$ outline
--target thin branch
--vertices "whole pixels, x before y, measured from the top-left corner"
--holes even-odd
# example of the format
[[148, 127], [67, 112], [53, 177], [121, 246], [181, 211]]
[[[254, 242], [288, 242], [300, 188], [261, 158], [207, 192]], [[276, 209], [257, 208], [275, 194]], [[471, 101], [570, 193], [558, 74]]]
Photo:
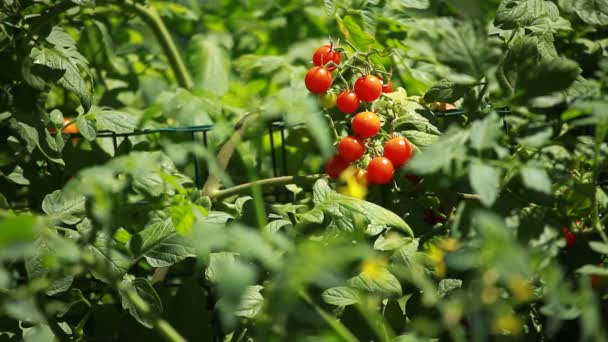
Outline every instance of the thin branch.
[[295, 183], [298, 184], [308, 184], [313, 183], [317, 180], [325, 176], [324, 174], [312, 174], [314, 175], [296, 176], [284, 176], [264, 179], [246, 183], [222, 190], [215, 191], [214, 193], [210, 194], [211, 199], [216, 200], [234, 195], [249, 190], [255, 186], [277, 186]]

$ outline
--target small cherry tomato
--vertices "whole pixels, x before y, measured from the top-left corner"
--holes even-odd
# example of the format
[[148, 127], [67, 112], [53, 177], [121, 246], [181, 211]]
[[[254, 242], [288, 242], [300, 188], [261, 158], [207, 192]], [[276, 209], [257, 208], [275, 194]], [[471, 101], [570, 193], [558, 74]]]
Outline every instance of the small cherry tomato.
[[567, 227], [563, 227], [562, 230], [564, 238], [566, 241], [566, 248], [570, 248], [570, 247], [574, 246], [574, 245], [576, 241], [576, 237]]
[[335, 178], [339, 178], [342, 172], [345, 170], [349, 167], [350, 163], [341, 159], [339, 155], [335, 155], [326, 163], [325, 170], [325, 171], [330, 177]]
[[72, 119], [66, 118], [64, 118], [64, 125], [62, 131], [63, 132], [69, 134], [77, 134], [79, 131], [77, 127], [75, 122], [71, 123]]
[[380, 96], [382, 92], [382, 81], [378, 78], [372, 75], [366, 75], [356, 80], [354, 87], [356, 95], [358, 96], [358, 98], [364, 101], [369, 102], [376, 100]]
[[355, 173], [355, 180], [360, 184], [366, 186], [368, 182], [367, 177], [368, 177], [368, 173], [365, 169], [361, 169], [359, 167]]
[[384, 157], [374, 157], [370, 162], [367, 168], [368, 176], [368, 181], [373, 184], [385, 184], [389, 182], [393, 178], [394, 172], [394, 167], [390, 160]]
[[358, 160], [362, 157], [365, 152], [365, 146], [361, 138], [353, 136], [349, 136], [342, 139], [338, 145], [338, 153], [341, 159], [348, 162], [352, 162]]
[[[317, 66], [325, 66], [330, 71], [336, 70], [336, 65], [340, 64], [341, 58], [340, 53], [334, 50], [332, 46], [328, 44], [329, 45], [324, 45], [318, 48], [315, 52], [313, 56], [313, 64]], [[328, 65], [329, 61], [335, 63], [335, 65], [329, 64]]]
[[322, 108], [329, 109], [333, 108], [336, 104], [336, 97], [335, 93], [331, 92], [326, 92], [328, 93], [321, 94], [319, 97], [320, 103], [322, 107]]
[[308, 72], [305, 77], [305, 82], [307, 89], [311, 92], [315, 94], [320, 94], [324, 93], [331, 87], [333, 80], [331, 74], [325, 67], [320, 66], [316, 66], [311, 68]]
[[348, 91], [344, 91], [338, 95], [336, 101], [336, 105], [339, 110], [344, 113], [353, 113], [358, 109], [360, 105], [360, 101], [356, 94], [353, 92]]
[[365, 139], [371, 137], [375, 135], [379, 132], [381, 125], [380, 119], [378, 115], [372, 112], [361, 112], [354, 117], [352, 121], [352, 128], [355, 133], [360, 137]]
[[389, 93], [393, 92], [393, 85], [391, 81], [390, 80], [387, 84], [383, 84], [382, 87], [382, 92], [385, 93]]
[[411, 143], [406, 139], [402, 137], [396, 137], [388, 140], [384, 146], [384, 156], [392, 162], [395, 167], [400, 167], [409, 161], [413, 153]]

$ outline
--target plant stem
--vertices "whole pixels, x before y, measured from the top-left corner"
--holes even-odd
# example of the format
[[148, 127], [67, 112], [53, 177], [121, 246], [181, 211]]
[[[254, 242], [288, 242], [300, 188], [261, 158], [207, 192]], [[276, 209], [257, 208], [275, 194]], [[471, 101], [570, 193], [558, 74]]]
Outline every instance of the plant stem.
[[192, 78], [186, 67], [180, 54], [172, 37], [162, 19], [154, 7], [140, 4], [130, 0], [125, 0], [117, 3], [120, 6], [137, 14], [153, 31], [158, 41], [167, 57], [175, 75], [179, 85], [184, 88], [190, 90], [193, 86]]
[[293, 183], [301, 184], [312, 183], [317, 180], [325, 176], [326, 175], [320, 174], [312, 174], [314, 175], [296, 176], [284, 176], [264, 179], [250, 182], [242, 184], [229, 188], [223, 190], [219, 190], [211, 194], [210, 195], [211, 199], [217, 200], [223, 198], [231, 196], [250, 189], [256, 186], [276, 186], [288, 184]]
[[[154, 327], [167, 341], [172, 342], [186, 342], [186, 339], [181, 336], [166, 320], [160, 318], [156, 318], [153, 322]], [[150, 306], [141, 298], [137, 292], [130, 288], [126, 288], [124, 289], [131, 303], [141, 312], [145, 315], [150, 315]]]
[[591, 181], [594, 189], [593, 193], [592, 202], [593, 213], [592, 214], [593, 226], [600, 236], [604, 242], [608, 243], [608, 238], [605, 234], [604, 229], [600, 223], [599, 216], [599, 205], [597, 199], [597, 191], [596, 189], [598, 177], [599, 176], [600, 152], [601, 145], [603, 140], [606, 135], [598, 122], [598, 126], [596, 126], [596, 131], [594, 151], [594, 160], [592, 177]]

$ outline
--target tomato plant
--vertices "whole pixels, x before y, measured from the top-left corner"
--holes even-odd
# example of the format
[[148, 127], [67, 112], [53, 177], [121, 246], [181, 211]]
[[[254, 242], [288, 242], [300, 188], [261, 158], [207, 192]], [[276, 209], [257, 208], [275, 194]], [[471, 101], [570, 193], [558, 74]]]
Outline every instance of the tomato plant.
[[497, 341], [607, 341], [608, 301], [608, 96], [607, 0], [334, 1], [46, 0], [0, 0], [0, 321], [0, 341]]

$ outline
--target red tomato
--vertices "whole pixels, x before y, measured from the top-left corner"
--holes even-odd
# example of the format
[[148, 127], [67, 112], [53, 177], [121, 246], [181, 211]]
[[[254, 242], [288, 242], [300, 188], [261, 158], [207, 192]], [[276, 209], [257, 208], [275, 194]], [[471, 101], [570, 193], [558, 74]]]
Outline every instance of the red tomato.
[[357, 169], [356, 173], [355, 174], [355, 178], [357, 182], [358, 183], [362, 185], [367, 185], [368, 179], [367, 181], [368, 173], [365, 169]]
[[311, 92], [315, 94], [320, 94], [324, 93], [331, 87], [333, 80], [331, 74], [325, 67], [320, 66], [316, 66], [311, 68], [308, 72], [305, 77], [305, 82], [307, 89]]
[[384, 93], [388, 93], [393, 92], [393, 85], [391, 81], [390, 80], [387, 84], [383, 84], [382, 87], [382, 92]]
[[348, 162], [352, 162], [358, 160], [362, 157], [365, 152], [365, 147], [363, 142], [361, 138], [353, 136], [349, 136], [342, 139], [338, 145], [338, 153], [341, 159]]
[[566, 247], [568, 248], [573, 247], [576, 241], [576, 237], [567, 227], [563, 227], [562, 230], [564, 238], [566, 241]]
[[337, 96], [336, 105], [339, 110], [344, 113], [353, 113], [358, 109], [360, 105], [360, 101], [356, 94], [353, 92], [348, 91], [344, 91]]
[[402, 137], [397, 137], [391, 139], [387, 141], [384, 147], [384, 156], [392, 162], [395, 167], [400, 167], [409, 161], [413, 153], [411, 143], [406, 139]]
[[363, 138], [367, 138], [371, 137], [375, 135], [379, 132], [381, 125], [380, 119], [378, 115], [372, 112], [361, 112], [354, 117], [352, 121], [352, 129], [359, 137]]
[[367, 75], [358, 79], [355, 83], [354, 87], [356, 95], [362, 100], [369, 102], [376, 100], [380, 96], [382, 92], [382, 81], [378, 78], [372, 75]]
[[348, 168], [350, 164], [350, 163], [341, 159], [339, 155], [334, 155], [327, 163], [325, 167], [325, 171], [330, 177], [334, 178], [338, 178], [344, 170]]
[[389, 182], [393, 178], [394, 172], [394, 167], [390, 160], [384, 157], [374, 157], [370, 162], [367, 168], [368, 176], [368, 182], [375, 184], [385, 184]]
[[[324, 66], [330, 62], [336, 63], [336, 65], [340, 64], [341, 58], [340, 53], [333, 50], [332, 45], [323, 45], [316, 50], [313, 56], [313, 64], [317, 66]], [[337, 67], [331, 64], [326, 66], [329, 71], [333, 71]]]

